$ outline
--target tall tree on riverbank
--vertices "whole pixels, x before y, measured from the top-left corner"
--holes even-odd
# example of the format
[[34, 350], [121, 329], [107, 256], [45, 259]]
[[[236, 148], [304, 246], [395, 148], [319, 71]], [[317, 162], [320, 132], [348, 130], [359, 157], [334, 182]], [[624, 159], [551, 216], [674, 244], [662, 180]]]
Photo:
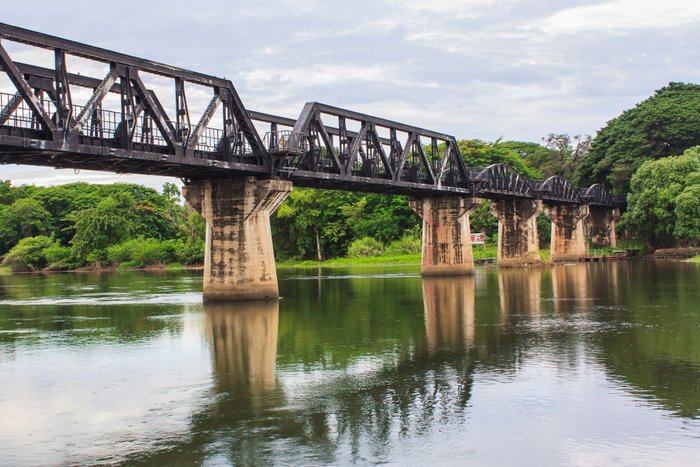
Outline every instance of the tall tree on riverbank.
[[627, 193], [634, 173], [646, 160], [656, 160], [664, 157], [680, 155], [687, 149], [700, 144], [700, 84], [672, 83], [657, 91], [654, 95], [610, 121], [599, 132], [592, 142], [589, 154], [582, 159], [575, 172], [574, 181], [581, 186], [587, 186], [594, 183], [604, 183], [618, 193]]
[[623, 224], [637, 232], [653, 247], [670, 246], [677, 241], [687, 244], [692, 244], [700, 241], [700, 147], [688, 149], [682, 156], [669, 157], [656, 161], [645, 161], [631, 179], [631, 192], [628, 198], [628, 211], [624, 217]]

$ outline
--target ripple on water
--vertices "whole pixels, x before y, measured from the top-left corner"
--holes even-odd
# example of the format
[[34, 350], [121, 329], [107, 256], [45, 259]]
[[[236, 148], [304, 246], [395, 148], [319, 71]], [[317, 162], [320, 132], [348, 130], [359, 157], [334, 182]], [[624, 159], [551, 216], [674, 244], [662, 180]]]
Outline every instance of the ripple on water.
[[86, 294], [79, 296], [63, 296], [45, 297], [34, 299], [6, 300], [0, 300], [0, 306], [23, 306], [88, 305], [92, 306], [111, 305], [144, 305], [148, 304], [161, 305], [201, 303], [202, 294], [197, 292], [189, 292], [187, 293], [140, 294], [107, 293], [99, 294]]

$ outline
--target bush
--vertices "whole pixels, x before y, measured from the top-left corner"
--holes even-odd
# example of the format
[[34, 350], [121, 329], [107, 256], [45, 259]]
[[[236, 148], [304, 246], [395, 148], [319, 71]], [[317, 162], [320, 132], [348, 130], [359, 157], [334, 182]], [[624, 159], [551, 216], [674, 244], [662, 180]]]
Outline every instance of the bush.
[[57, 242], [44, 250], [47, 263], [47, 268], [53, 270], [60, 270], [73, 269], [78, 267], [81, 265], [81, 261], [75, 256], [75, 252], [72, 248], [61, 245]]
[[385, 252], [388, 255], [404, 255], [421, 253], [422, 247], [422, 240], [414, 235], [404, 235], [401, 239], [392, 242], [386, 247]]
[[355, 240], [351, 243], [347, 253], [348, 257], [361, 257], [378, 256], [382, 254], [383, 250], [383, 246], [381, 242], [371, 237], [363, 237], [363, 238]]
[[3, 261], [2, 264], [11, 268], [13, 272], [31, 271], [43, 268], [47, 266], [46, 249], [57, 246], [57, 243], [52, 239], [46, 236], [37, 236], [35, 237], [28, 237], [21, 240], [8, 252]]
[[106, 251], [106, 259], [110, 264], [121, 263], [129, 263], [129, 267], [157, 265], [179, 260], [176, 254], [178, 247], [182, 240], [161, 240], [153, 238], [138, 238], [108, 247]]

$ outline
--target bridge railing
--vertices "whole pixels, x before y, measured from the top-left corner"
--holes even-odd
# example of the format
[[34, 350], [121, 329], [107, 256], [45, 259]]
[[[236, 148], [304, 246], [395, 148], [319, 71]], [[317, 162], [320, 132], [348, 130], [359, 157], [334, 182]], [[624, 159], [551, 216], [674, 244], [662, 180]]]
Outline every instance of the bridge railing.
[[308, 144], [306, 136], [302, 133], [289, 130], [281, 130], [279, 131], [272, 131], [265, 134], [263, 141], [266, 148], [271, 155], [304, 155], [308, 149]]

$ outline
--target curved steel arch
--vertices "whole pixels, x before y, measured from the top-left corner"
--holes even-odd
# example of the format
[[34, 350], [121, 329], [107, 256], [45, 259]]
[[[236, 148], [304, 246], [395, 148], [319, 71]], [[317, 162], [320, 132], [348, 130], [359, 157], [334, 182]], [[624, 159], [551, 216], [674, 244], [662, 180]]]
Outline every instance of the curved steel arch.
[[482, 169], [472, 180], [475, 185], [475, 191], [480, 195], [485, 194], [495, 196], [507, 195], [510, 196], [532, 198], [534, 194], [532, 184], [515, 169], [508, 165], [501, 163], [497, 163]]
[[611, 207], [615, 207], [616, 205], [615, 201], [611, 195], [603, 185], [599, 183], [597, 183], [582, 191], [581, 198], [585, 204]]
[[553, 201], [570, 203], [575, 204], [581, 204], [581, 200], [580, 191], [574, 187], [570, 180], [558, 175], [547, 178], [545, 181], [540, 183], [536, 190], [538, 197], [545, 201]]

